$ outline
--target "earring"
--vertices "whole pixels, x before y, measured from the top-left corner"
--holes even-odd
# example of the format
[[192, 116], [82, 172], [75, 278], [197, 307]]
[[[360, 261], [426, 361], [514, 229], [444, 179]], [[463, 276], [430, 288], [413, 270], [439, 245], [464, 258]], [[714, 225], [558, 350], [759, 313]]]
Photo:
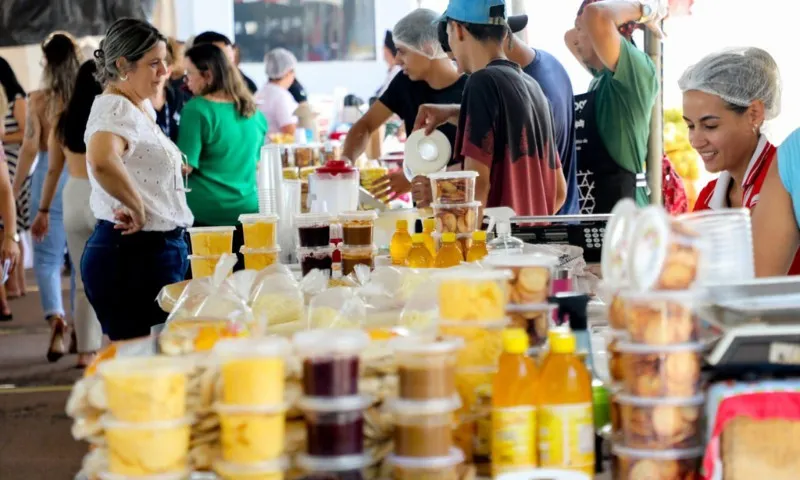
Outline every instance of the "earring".
[[120, 75], [119, 78], [119, 80], [124, 82], [128, 80], [128, 77], [125, 75]]
[[758, 135], [758, 127], [754, 125], [753, 126], [752, 128], [753, 134]]

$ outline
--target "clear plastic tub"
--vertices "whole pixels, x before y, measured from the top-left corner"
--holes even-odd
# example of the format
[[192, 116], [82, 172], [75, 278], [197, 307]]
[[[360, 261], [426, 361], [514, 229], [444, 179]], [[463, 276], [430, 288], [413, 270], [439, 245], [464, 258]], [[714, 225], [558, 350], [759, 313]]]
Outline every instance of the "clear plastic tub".
[[300, 356], [303, 362], [303, 390], [305, 395], [315, 397], [336, 397], [357, 395], [358, 391], [359, 365], [359, 355], [368, 346], [370, 339], [367, 333], [361, 330], [348, 330], [326, 329], [296, 333], [293, 340], [296, 353]]
[[460, 204], [433, 204], [432, 206], [436, 223], [436, 233], [453, 233], [470, 234], [479, 229], [481, 225], [481, 221], [478, 217], [481, 205], [480, 201]]
[[509, 281], [509, 303], [518, 305], [547, 303], [548, 298], [551, 294], [551, 282], [554, 268], [559, 264], [558, 258], [553, 256], [536, 253], [532, 254], [510, 255], [491, 255], [484, 258], [482, 262], [485, 267], [493, 269], [510, 270], [512, 275]]
[[455, 374], [457, 355], [458, 351], [464, 347], [464, 340], [460, 338], [451, 338], [434, 341], [426, 341], [412, 337], [393, 339], [388, 346], [395, 351], [399, 380], [399, 397], [408, 400], [424, 400], [447, 399], [456, 394], [455, 381]]
[[310, 478], [317, 478], [318, 475], [326, 480], [364, 480], [363, 471], [371, 464], [372, 460], [369, 454], [352, 455], [333, 457], [317, 457], [302, 453], [296, 456], [296, 464], [301, 470], [314, 475]]
[[[374, 270], [374, 261], [377, 254], [377, 250], [373, 245], [363, 246], [353, 246], [345, 245], [340, 247], [342, 267], [342, 275], [345, 276], [349, 275], [355, 271], [356, 265], [364, 265]], [[344, 243], [348, 243], [346, 239]]]
[[389, 406], [394, 415], [394, 453], [401, 457], [422, 458], [447, 456], [453, 446], [453, 431], [455, 427], [455, 418], [454, 413], [461, 405], [460, 398], [455, 396], [448, 400], [428, 402], [419, 402], [397, 401], [393, 402]]
[[642, 398], [618, 393], [616, 397], [620, 410], [621, 429], [623, 444], [627, 447], [639, 449], [681, 449], [701, 447], [704, 439], [702, 425], [705, 396], [701, 394], [691, 398]]
[[628, 261], [633, 233], [636, 226], [636, 219], [641, 211], [632, 199], [626, 198], [619, 201], [611, 211], [612, 217], [606, 226], [601, 256], [601, 268], [603, 281], [614, 288], [627, 284], [629, 280]]
[[612, 294], [610, 305], [608, 308], [608, 319], [610, 327], [616, 330], [625, 330], [627, 326], [626, 309], [623, 297], [619, 292]]
[[270, 214], [244, 214], [239, 217], [239, 221], [242, 225], [245, 246], [252, 249], [261, 249], [272, 248], [276, 246], [277, 242], [278, 221], [279, 219], [278, 215]]
[[108, 472], [101, 472], [98, 476], [100, 480], [186, 480], [190, 475], [190, 471], [186, 470], [185, 471], [170, 473], [157, 474], [142, 476], [133, 476]]
[[508, 296], [508, 281], [511, 273], [507, 270], [484, 270], [472, 268], [455, 268], [439, 274], [435, 277], [439, 282], [439, 297], [440, 319], [445, 322], [474, 321], [488, 322], [493, 321], [503, 321], [506, 317], [505, 313]]
[[187, 374], [191, 366], [179, 359], [171, 357], [120, 357], [101, 363], [97, 370], [104, 384], [108, 409], [115, 419], [126, 422], [174, 421], [183, 418], [186, 414], [186, 398]]
[[209, 277], [213, 275], [217, 265], [222, 257], [221, 255], [206, 256], [194, 255], [189, 255], [189, 259], [191, 264], [191, 268], [192, 278], [195, 279]]
[[508, 321], [498, 322], [472, 322], [468, 324], [455, 323], [446, 323], [440, 324], [439, 332], [445, 336], [459, 338], [464, 341], [464, 347], [457, 352], [456, 359], [456, 369], [471, 368], [496, 367], [503, 349], [502, 344], [502, 330], [508, 326]]
[[614, 479], [637, 480], [694, 480], [700, 478], [699, 466], [705, 452], [704, 448], [673, 450], [639, 450], [625, 447], [615, 444], [612, 448], [612, 474]]
[[236, 463], [258, 463], [277, 459], [283, 454], [285, 443], [285, 405], [258, 407], [216, 404], [214, 408], [220, 420], [220, 438], [222, 457], [225, 461]]
[[296, 227], [298, 231], [298, 240], [297, 245], [303, 248], [320, 247], [326, 247], [330, 245], [331, 239], [330, 226], [334, 219], [333, 215], [326, 213], [305, 213], [296, 215], [294, 219]]
[[336, 249], [332, 244], [326, 247], [304, 248], [298, 248], [297, 255], [301, 268], [302, 276], [306, 275], [315, 269], [323, 271], [330, 277], [333, 269], [333, 256]]
[[190, 235], [192, 250], [192, 255], [203, 256], [215, 256], [232, 253], [232, 244], [235, 227], [231, 226], [221, 226], [219, 227], [202, 227], [188, 228], [187, 230]]
[[609, 376], [612, 385], [621, 385], [624, 379], [624, 372], [622, 359], [622, 355], [618, 347], [620, 342], [626, 342], [629, 338], [627, 331], [612, 330], [608, 333], [607, 354], [608, 358]]
[[425, 458], [416, 458], [402, 457], [395, 455], [391, 455], [387, 458], [387, 462], [392, 466], [392, 480], [458, 480], [458, 466], [465, 461], [463, 451], [453, 448], [447, 455], [439, 457]]
[[374, 223], [378, 216], [377, 212], [373, 211], [356, 211], [354, 212], [344, 212], [339, 215], [339, 220], [341, 224], [343, 232], [343, 244], [349, 246], [372, 246], [373, 242], [373, 237]]
[[138, 477], [159, 474], [184, 472], [187, 468], [192, 417], [185, 417], [177, 420], [143, 423], [132, 423], [119, 421], [107, 415], [101, 419], [108, 448], [109, 473]]
[[250, 248], [246, 246], [241, 246], [240, 253], [244, 256], [245, 269], [260, 271], [274, 264], [279, 261], [279, 256], [281, 251], [280, 247], [266, 248]]
[[700, 306], [703, 299], [702, 292], [691, 291], [681, 292], [646, 292], [642, 293], [628, 292], [621, 294], [626, 327], [633, 342], [651, 345], [663, 345], [678, 344], [697, 341], [699, 337], [699, 320], [695, 314], [696, 308]]
[[427, 175], [431, 182], [433, 204], [461, 204], [470, 203], [475, 200], [475, 186], [478, 173], [474, 171], [446, 171]]
[[222, 402], [228, 405], [240, 405], [261, 406], [282, 404], [284, 400], [285, 378], [285, 359], [291, 351], [291, 346], [287, 339], [275, 337], [219, 341], [213, 349], [220, 365], [222, 388]]
[[213, 470], [221, 480], [283, 480], [285, 472], [289, 466], [289, 462], [287, 458], [283, 457], [279, 459], [265, 462], [249, 464], [241, 464], [228, 462], [221, 460], [214, 461]]
[[700, 377], [704, 345], [699, 343], [672, 345], [656, 347], [645, 345], [620, 342], [617, 347], [621, 355], [623, 383], [626, 392], [634, 396], [647, 397], [668, 397], [691, 398], [701, 393]]
[[554, 312], [558, 309], [557, 305], [543, 303], [538, 304], [520, 305], [508, 305], [507, 312], [510, 318], [510, 327], [524, 329], [528, 335], [530, 347], [534, 348], [543, 346], [547, 339], [547, 335], [553, 324]]
[[297, 406], [304, 412], [307, 436], [307, 453], [313, 456], [330, 457], [354, 455], [361, 455], [364, 451], [364, 411], [372, 402], [371, 397], [354, 395], [349, 397], [327, 398], [302, 397], [298, 402]]

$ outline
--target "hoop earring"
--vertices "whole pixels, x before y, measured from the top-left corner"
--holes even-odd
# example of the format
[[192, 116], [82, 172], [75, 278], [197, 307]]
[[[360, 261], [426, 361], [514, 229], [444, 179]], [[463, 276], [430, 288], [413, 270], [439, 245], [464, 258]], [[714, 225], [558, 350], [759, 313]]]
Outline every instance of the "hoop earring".
[[124, 75], [120, 75], [119, 78], [120, 81], [124, 82], [128, 80], [128, 76]]

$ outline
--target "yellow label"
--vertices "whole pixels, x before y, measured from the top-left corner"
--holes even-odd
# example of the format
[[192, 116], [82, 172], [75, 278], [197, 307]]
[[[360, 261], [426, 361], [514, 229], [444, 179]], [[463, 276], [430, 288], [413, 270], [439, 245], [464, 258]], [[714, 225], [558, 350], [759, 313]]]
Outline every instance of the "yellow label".
[[537, 467], [536, 418], [536, 407], [524, 407], [496, 408], [492, 410], [492, 439], [491, 443], [492, 451], [492, 461], [493, 473], [499, 473], [505, 470], [513, 470], [526, 467], [533, 468]]
[[541, 467], [559, 468], [576, 470], [588, 473], [590, 477], [594, 475], [595, 451], [595, 443], [593, 419], [593, 409], [590, 403], [563, 405], [549, 405], [540, 407], [538, 411], [539, 439], [539, 459]]

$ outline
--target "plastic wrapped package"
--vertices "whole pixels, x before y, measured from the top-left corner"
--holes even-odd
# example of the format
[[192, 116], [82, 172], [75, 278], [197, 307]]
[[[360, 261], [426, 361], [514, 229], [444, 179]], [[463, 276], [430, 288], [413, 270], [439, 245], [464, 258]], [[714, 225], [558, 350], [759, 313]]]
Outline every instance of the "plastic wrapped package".
[[300, 324], [305, 314], [305, 300], [299, 284], [291, 274], [280, 272], [274, 273], [268, 268], [258, 274], [250, 294], [250, 304], [255, 316], [266, 318], [267, 331], [273, 333], [276, 327], [289, 324]]
[[428, 281], [417, 286], [415, 292], [409, 296], [405, 303], [401, 313], [399, 326], [410, 334], [422, 334], [436, 332], [438, 328], [438, 320], [439, 302], [438, 291], [435, 287], [435, 283], [428, 278]]
[[[157, 297], [156, 300], [159, 306], [164, 312], [171, 313], [185, 289], [192, 280], [183, 281], [168, 285], [162, 288]], [[207, 281], [207, 279], [197, 279], [197, 281]]]
[[109, 466], [107, 449], [103, 448], [93, 448], [83, 457], [82, 462], [81, 472], [87, 479], [92, 479], [99, 478], [100, 473], [108, 471]]
[[336, 287], [325, 291], [313, 298], [309, 305], [307, 315], [307, 325], [308, 329], [331, 328], [359, 328], [364, 324], [366, 317], [366, 304], [357, 294], [357, 290], [347, 287]]

